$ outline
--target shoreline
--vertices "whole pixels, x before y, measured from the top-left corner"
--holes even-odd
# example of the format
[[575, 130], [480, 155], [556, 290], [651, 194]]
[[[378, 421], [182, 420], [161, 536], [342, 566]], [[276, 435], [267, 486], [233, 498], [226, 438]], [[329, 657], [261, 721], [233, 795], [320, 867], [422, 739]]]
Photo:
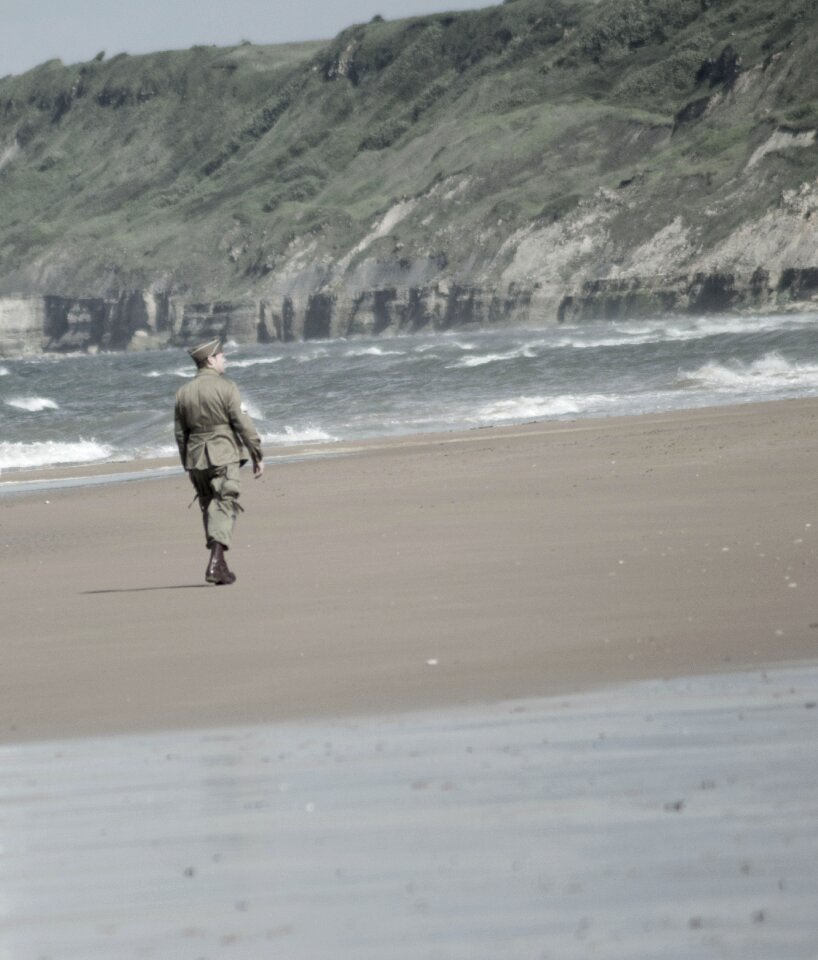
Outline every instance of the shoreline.
[[[395, 447], [412, 447], [443, 443], [469, 443], [480, 433], [495, 432], [512, 437], [545, 430], [577, 432], [594, 429], [605, 424], [618, 425], [634, 421], [660, 424], [699, 413], [735, 411], [736, 416], [746, 408], [760, 409], [787, 404], [818, 402], [814, 397], [798, 397], [764, 401], [731, 403], [631, 414], [591, 415], [565, 419], [542, 419], [509, 424], [481, 424], [472, 427], [355, 439], [313, 441], [277, 447], [274, 453], [267, 452], [264, 459], [265, 465], [288, 464], [305, 460], [352, 456]], [[5, 493], [19, 493], [41, 489], [61, 489], [66, 487], [156, 479], [183, 473], [177, 455], [160, 457], [50, 464], [31, 467], [17, 467], [0, 470], [0, 498]]]
[[[242, 514], [230, 560], [240, 579], [230, 589], [204, 586], [205, 551], [188, 481], [180, 469], [130, 482], [29, 490], [0, 498], [0, 569], [8, 594], [3, 641], [7, 666], [0, 678], [0, 742], [393, 713], [578, 691], [633, 680], [713, 673], [814, 658], [818, 652], [818, 608], [811, 599], [818, 544], [818, 505], [812, 491], [818, 468], [818, 400], [800, 399], [621, 417], [558, 421], [343, 444], [267, 457], [268, 470], [257, 484], [243, 471]], [[113, 472], [108, 464], [61, 472], [134, 474], [133, 463]]]

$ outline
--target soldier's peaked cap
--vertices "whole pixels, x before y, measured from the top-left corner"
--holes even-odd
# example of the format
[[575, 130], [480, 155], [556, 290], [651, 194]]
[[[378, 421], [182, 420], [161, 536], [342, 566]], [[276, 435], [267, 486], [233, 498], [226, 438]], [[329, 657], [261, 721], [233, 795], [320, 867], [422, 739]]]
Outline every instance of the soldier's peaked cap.
[[222, 348], [221, 339], [217, 337], [208, 341], [199, 344], [193, 347], [188, 350], [189, 355], [197, 362], [203, 362], [208, 358], [222, 352]]

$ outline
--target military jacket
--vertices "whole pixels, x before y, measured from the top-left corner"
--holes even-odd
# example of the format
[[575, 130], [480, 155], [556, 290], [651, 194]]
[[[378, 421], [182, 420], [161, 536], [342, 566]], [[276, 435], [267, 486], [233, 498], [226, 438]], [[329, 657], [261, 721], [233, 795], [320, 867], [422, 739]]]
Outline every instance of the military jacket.
[[242, 460], [242, 444], [255, 464], [263, 459], [259, 435], [250, 417], [242, 411], [239, 390], [233, 381], [209, 367], [198, 369], [194, 379], [180, 387], [176, 394], [175, 413], [175, 436], [182, 464], [186, 470], [203, 469], [213, 466], [221, 466]]

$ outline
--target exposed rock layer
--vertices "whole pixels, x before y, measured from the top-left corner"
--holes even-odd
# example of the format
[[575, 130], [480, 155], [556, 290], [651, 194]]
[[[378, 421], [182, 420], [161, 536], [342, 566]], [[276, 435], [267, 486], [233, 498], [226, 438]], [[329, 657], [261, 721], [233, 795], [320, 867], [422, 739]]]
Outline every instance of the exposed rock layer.
[[183, 346], [215, 336], [240, 344], [448, 330], [457, 327], [485, 328], [505, 324], [546, 326], [555, 323], [648, 318], [667, 314], [770, 310], [783, 311], [818, 309], [818, 267], [786, 269], [775, 279], [761, 269], [748, 278], [729, 274], [699, 274], [644, 279], [633, 277], [586, 280], [557, 301], [537, 288], [507, 288], [503, 291], [453, 286], [376, 290], [352, 296], [317, 294], [299, 298], [204, 302], [186, 302], [181, 299], [136, 291], [114, 299], [46, 297], [0, 298], [0, 356], [48, 352], [151, 349]]

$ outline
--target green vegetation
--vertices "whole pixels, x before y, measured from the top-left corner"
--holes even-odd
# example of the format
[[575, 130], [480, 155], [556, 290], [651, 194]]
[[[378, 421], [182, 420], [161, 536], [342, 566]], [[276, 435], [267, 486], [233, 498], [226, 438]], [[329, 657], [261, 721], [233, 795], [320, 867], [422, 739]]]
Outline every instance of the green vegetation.
[[[487, 269], [507, 236], [531, 224], [548, 225], [572, 215], [602, 190], [620, 192], [639, 213], [616, 220], [629, 243], [646, 240], [660, 210], [667, 223], [677, 209], [689, 217], [720, 202], [726, 186], [740, 179], [754, 150], [777, 128], [798, 133], [818, 129], [818, 11], [811, 0], [507, 0], [488, 9], [354, 25], [326, 43], [273, 46], [204, 47], [71, 65], [52, 60], [22, 76], [0, 79], [0, 292], [95, 293], [154, 285], [224, 296], [273, 282], [308, 243], [312, 262], [336, 260], [351, 251], [389, 209], [402, 200], [420, 201], [368, 253], [406, 263], [442, 253], [450, 272]], [[753, 170], [753, 188], [733, 195], [729, 218], [706, 220], [712, 238], [818, 168], [818, 148], [808, 146], [789, 159], [771, 150]]]

